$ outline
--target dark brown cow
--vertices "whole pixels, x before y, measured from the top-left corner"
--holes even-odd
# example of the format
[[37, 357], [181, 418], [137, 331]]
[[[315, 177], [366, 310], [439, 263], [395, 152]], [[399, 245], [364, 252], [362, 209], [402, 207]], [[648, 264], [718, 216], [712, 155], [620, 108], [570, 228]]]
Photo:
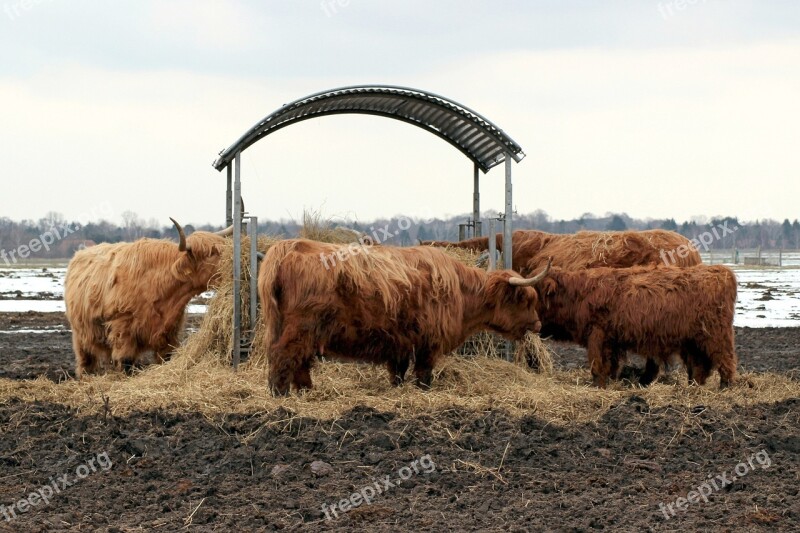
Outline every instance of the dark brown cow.
[[[569, 270], [603, 267], [621, 268], [650, 265], [671, 265], [681, 267], [695, 266], [702, 263], [696, 247], [690, 240], [677, 233], [663, 230], [628, 231], [616, 232], [582, 231], [572, 234], [555, 234], [534, 230], [517, 230], [512, 235], [512, 267], [524, 276], [538, 270], [551, 258], [554, 266]], [[488, 250], [488, 237], [480, 237], [454, 243], [439, 241], [427, 241], [422, 244], [437, 246], [451, 246], [478, 251]], [[557, 323], [543, 323], [541, 337], [564, 341], [574, 341]], [[648, 376], [659, 373], [658, 363], [649, 358], [642, 383], [646, 383]], [[616, 361], [624, 358], [624, 351], [616, 357], [612, 375], [617, 376], [620, 367]], [[497, 248], [502, 250], [503, 234], [497, 233]]]
[[[595, 385], [604, 387], [616, 364], [617, 354], [625, 350], [631, 350], [653, 361], [664, 362], [674, 353], [680, 353], [687, 366], [689, 379], [703, 385], [713, 368], [719, 371], [722, 388], [729, 385], [735, 380], [737, 360], [735, 355], [733, 322], [737, 288], [735, 276], [731, 270], [722, 266], [697, 265], [685, 268], [669, 267], [597, 268], [578, 271], [568, 271], [554, 267], [539, 285], [539, 315], [544, 325], [555, 324], [559, 333], [587, 348], [589, 362]], [[659, 364], [648, 365], [648, 374], [642, 378], [642, 384], [649, 384], [658, 376]]]
[[536, 312], [537, 294], [532, 287], [543, 275], [526, 280], [510, 270], [489, 272], [464, 265], [434, 247], [365, 247], [357, 243], [340, 245], [298, 239], [282, 241], [270, 247], [259, 273], [259, 292], [263, 308], [270, 365], [270, 386], [275, 394], [287, 394], [292, 383], [297, 389], [312, 388], [310, 370], [318, 355], [385, 364], [395, 385], [402, 384], [413, 354], [418, 384], [424, 388], [430, 387], [433, 368], [439, 359], [463, 343], [472, 333], [489, 329], [513, 340], [521, 340], [528, 331], [539, 331], [540, 323]]
[[233, 227], [217, 233], [197, 231], [187, 238], [181, 226], [173, 220], [180, 237], [178, 244], [168, 240], [142, 239], [129, 243], [101, 244], [77, 252], [69, 264], [65, 280], [66, 315], [71, 325], [77, 377], [95, 372], [112, 361], [118, 369], [128, 369], [137, 363], [142, 353], [153, 350], [156, 361], [162, 362], [179, 343], [187, 303], [193, 297], [208, 289], [209, 282], [216, 276], [221, 249]]

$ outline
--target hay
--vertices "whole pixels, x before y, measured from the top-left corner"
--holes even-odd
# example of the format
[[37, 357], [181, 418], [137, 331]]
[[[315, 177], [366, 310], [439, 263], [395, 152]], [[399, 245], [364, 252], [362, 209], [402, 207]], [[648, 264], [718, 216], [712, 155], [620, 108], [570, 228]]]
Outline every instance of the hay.
[[[207, 303], [207, 311], [197, 331], [193, 334], [178, 348], [173, 356], [174, 360], [187, 360], [195, 364], [207, 359], [218, 360], [230, 365], [233, 348], [233, 243], [226, 243], [222, 250], [219, 266], [218, 279], [210, 288], [216, 293]], [[242, 324], [248, 325], [250, 320], [250, 296], [249, 287], [250, 265], [250, 237], [242, 236], [242, 279], [240, 294], [242, 302]], [[279, 239], [272, 236], [259, 236], [257, 244], [258, 251], [264, 253]], [[255, 332], [246, 332], [250, 338], [264, 337], [259, 334], [261, 320], [258, 320]]]
[[185, 357], [179, 357], [169, 363], [150, 367], [131, 377], [115, 374], [89, 377], [83, 381], [68, 380], [58, 385], [44, 378], [31, 381], [0, 379], [0, 401], [16, 398], [26, 401], [54, 402], [67, 405], [86, 415], [103, 414], [103, 397], [107, 397], [113, 416], [125, 416], [138, 411], [165, 409], [183, 412], [199, 412], [212, 418], [230, 413], [248, 414], [285, 408], [300, 416], [332, 421], [357, 406], [367, 406], [383, 412], [393, 412], [403, 417], [412, 417], [457, 408], [475, 411], [502, 409], [514, 416], [535, 415], [551, 423], [564, 424], [596, 421], [610, 409], [634, 396], [643, 398], [651, 408], [670, 407], [691, 416], [692, 409], [699, 405], [725, 413], [734, 407], [770, 403], [800, 397], [800, 383], [786, 376], [773, 374], [744, 374], [736, 386], [719, 392], [716, 377], [705, 387], [663, 383], [657, 383], [646, 389], [615, 382], [607, 391], [593, 388], [588, 370], [557, 371], [547, 375], [535, 374], [509, 362], [482, 357], [466, 358], [448, 357], [436, 371], [432, 391], [422, 391], [410, 383], [398, 388], [391, 386], [384, 368], [352, 363], [320, 363], [313, 371], [314, 389], [302, 394], [293, 394], [286, 398], [273, 398], [267, 389], [265, 369], [246, 365], [236, 372], [221, 361], [208, 358], [194, 362]]
[[553, 355], [547, 346], [541, 339], [539, 335], [529, 332], [525, 337], [523, 341], [517, 343], [517, 347], [515, 353], [515, 363], [536, 372], [548, 374], [553, 372], [554, 366]]
[[304, 223], [299, 233], [298, 237], [316, 241], [337, 244], [346, 244], [354, 242], [358, 240], [357, 231], [342, 227], [335, 227], [331, 219], [323, 218], [320, 212], [314, 211], [304, 211], [303, 219]]

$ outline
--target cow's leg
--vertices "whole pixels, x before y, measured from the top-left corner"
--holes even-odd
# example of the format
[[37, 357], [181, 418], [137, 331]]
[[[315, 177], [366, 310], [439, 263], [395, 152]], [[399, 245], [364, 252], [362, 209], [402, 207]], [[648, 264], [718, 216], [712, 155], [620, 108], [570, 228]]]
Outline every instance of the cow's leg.
[[712, 361], [704, 349], [695, 341], [688, 341], [683, 344], [681, 352], [681, 356], [686, 366], [689, 384], [695, 383], [701, 386], [704, 385], [711, 371], [712, 365]]
[[137, 359], [137, 347], [135, 343], [130, 340], [118, 338], [112, 347], [111, 356], [112, 361], [116, 370], [120, 371], [124, 371], [127, 375], [131, 374]]
[[609, 374], [612, 379], [617, 380], [619, 379], [625, 362], [627, 362], [627, 351], [616, 346], [614, 346], [611, 355], [611, 361]]
[[279, 396], [289, 395], [291, 382], [299, 386], [305, 385], [310, 388], [311, 384], [310, 372], [304, 374], [304, 367], [309, 370], [317, 352], [314, 348], [313, 337], [302, 329], [291, 328], [284, 331], [276, 342], [271, 346], [269, 362], [270, 371], [269, 376], [269, 385], [274, 395]]
[[644, 372], [639, 380], [639, 384], [644, 387], [648, 386], [655, 381], [658, 376], [660, 372], [660, 366], [659, 362], [655, 359], [647, 356], [646, 360], [646, 364]]
[[182, 316], [180, 320], [176, 321], [175, 325], [168, 330], [163, 340], [158, 348], [154, 350], [154, 362], [159, 363], [163, 363], [170, 360], [175, 350], [180, 346], [180, 342], [185, 323], [185, 318]]
[[79, 341], [75, 334], [73, 334], [73, 348], [76, 356], [75, 371], [76, 377], [79, 379], [88, 374], [92, 374], [96, 373], [98, 364], [97, 358], [92, 351], [85, 349]]
[[735, 347], [733, 330], [730, 329], [715, 337], [706, 339], [701, 346], [701, 350], [705, 353], [708, 364], [707, 376], [712, 368], [716, 368], [720, 375], [720, 388], [727, 388], [735, 382], [737, 371], [737, 360], [735, 352]]
[[612, 350], [606, 341], [605, 333], [600, 328], [594, 328], [589, 336], [587, 346], [587, 354], [591, 371], [593, 378], [593, 385], [600, 388], [606, 388], [609, 374], [611, 370], [611, 366]]
[[311, 368], [314, 358], [306, 359], [295, 373], [293, 379], [293, 384], [298, 391], [313, 388], [313, 385], [311, 377]]
[[417, 381], [417, 386], [424, 390], [428, 390], [431, 388], [432, 380], [433, 358], [432, 358], [430, 349], [423, 349], [415, 351], [415, 362], [414, 371]]
[[387, 362], [387, 367], [389, 374], [389, 379], [394, 386], [402, 386], [405, 380], [405, 376], [409, 366], [410, 362], [409, 358], [401, 356], [399, 359], [392, 359]]

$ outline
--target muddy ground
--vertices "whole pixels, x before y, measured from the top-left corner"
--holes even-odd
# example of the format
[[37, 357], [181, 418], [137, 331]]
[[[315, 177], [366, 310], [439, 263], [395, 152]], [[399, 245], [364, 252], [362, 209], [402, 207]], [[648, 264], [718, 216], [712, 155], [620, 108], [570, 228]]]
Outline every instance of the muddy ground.
[[[619, 531], [752, 530], [800, 531], [800, 399], [721, 412], [699, 405], [688, 413], [669, 408], [653, 410], [636, 394], [612, 408], [597, 422], [559, 427], [532, 416], [519, 418], [500, 411], [475, 412], [455, 408], [415, 419], [358, 407], [335, 421], [298, 418], [285, 411], [226, 416], [213, 421], [197, 413], [143, 412], [122, 418], [107, 414], [87, 417], [61, 405], [0, 400], [0, 507], [0, 531], [82, 530], [87, 531], [176, 531], [187, 526], [198, 531], [305, 530], [541, 530], [584, 531], [600, 529]], [[18, 380], [44, 375], [53, 380], [65, 379], [74, 370], [68, 331], [53, 333], [0, 333], [0, 377]], [[737, 329], [737, 347], [741, 365], [748, 370], [778, 372], [796, 376], [800, 361], [800, 328], [783, 329]], [[29, 313], [0, 315], [0, 331], [66, 326], [62, 315]], [[585, 365], [584, 351], [559, 344], [557, 366], [567, 368]], [[374, 500], [346, 512], [326, 507], [358, 493]], [[54, 481], [59, 491], [22, 512], [16, 502], [37, 489], [46, 497]], [[708, 502], [691, 493], [707, 481]], [[697, 499], [675, 507], [677, 497]]]

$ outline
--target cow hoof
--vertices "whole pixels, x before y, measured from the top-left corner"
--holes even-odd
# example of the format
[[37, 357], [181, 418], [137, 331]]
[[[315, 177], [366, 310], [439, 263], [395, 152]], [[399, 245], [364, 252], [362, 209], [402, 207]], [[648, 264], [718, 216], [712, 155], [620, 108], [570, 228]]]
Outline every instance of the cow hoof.
[[431, 390], [431, 380], [420, 380], [418, 379], [416, 383], [417, 386], [422, 390], [427, 391]]
[[289, 395], [289, 387], [285, 387], [271, 386], [270, 388], [271, 392], [274, 397], [285, 397]]

